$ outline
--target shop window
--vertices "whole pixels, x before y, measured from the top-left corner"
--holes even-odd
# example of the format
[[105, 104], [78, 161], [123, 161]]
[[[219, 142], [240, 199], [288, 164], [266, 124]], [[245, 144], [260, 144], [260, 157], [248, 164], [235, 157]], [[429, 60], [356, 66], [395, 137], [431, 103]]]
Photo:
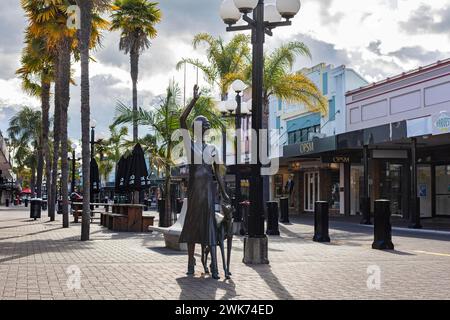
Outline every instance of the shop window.
[[279, 174], [274, 176], [275, 192], [275, 197], [279, 197], [283, 196], [284, 189], [283, 182], [283, 175]]

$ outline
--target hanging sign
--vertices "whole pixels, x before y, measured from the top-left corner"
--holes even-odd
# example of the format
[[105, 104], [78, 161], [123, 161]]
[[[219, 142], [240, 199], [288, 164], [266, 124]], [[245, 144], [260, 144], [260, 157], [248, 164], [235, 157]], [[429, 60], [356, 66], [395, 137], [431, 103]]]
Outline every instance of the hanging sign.
[[433, 135], [438, 135], [443, 134], [450, 133], [450, 112], [446, 111], [442, 111], [438, 114], [436, 114], [432, 116], [432, 125]]

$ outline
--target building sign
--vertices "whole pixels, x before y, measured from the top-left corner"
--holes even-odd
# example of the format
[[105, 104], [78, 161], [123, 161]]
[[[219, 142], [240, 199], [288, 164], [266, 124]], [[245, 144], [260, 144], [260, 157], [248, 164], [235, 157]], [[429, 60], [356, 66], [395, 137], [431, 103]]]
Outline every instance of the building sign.
[[336, 156], [325, 156], [321, 157], [322, 163], [339, 163], [348, 164], [354, 162], [358, 162], [353, 160], [356, 160], [351, 158], [353, 157], [348, 156], [338, 155]]
[[442, 111], [438, 114], [436, 114], [432, 116], [432, 129], [433, 135], [436, 135], [450, 133], [450, 112], [444, 111]]
[[284, 146], [283, 154], [285, 158], [292, 157], [297, 157], [316, 154], [324, 152], [332, 151], [336, 150], [336, 139], [335, 135], [330, 137], [322, 138], [316, 138], [310, 141], [305, 142], [298, 144], [293, 144]]
[[314, 147], [314, 141], [310, 141], [302, 143], [299, 145], [300, 153], [303, 154], [313, 153], [315, 148]]

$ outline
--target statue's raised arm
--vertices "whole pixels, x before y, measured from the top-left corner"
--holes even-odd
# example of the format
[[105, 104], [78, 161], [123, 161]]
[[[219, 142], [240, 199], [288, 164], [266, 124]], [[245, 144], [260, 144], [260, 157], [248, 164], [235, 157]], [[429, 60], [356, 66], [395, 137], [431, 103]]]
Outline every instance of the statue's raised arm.
[[192, 110], [197, 102], [201, 95], [201, 93], [199, 93], [199, 87], [196, 85], [195, 84], [193, 91], [193, 98], [190, 103], [186, 106], [180, 118], [180, 125], [182, 129], [184, 129], [188, 130], [187, 121], [187, 119]]
[[191, 101], [185, 108], [180, 118], [180, 126], [182, 130], [183, 143], [185, 148], [186, 154], [189, 155], [191, 149], [193, 141], [192, 140], [187, 123], [187, 119], [192, 110], [200, 97], [199, 88], [196, 84], [193, 90], [193, 97]]

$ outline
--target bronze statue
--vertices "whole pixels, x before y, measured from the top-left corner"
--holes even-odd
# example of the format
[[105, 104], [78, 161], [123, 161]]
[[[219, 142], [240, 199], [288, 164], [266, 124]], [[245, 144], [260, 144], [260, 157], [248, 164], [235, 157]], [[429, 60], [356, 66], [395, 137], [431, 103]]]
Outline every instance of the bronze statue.
[[[200, 97], [199, 89], [197, 85], [194, 88], [194, 95], [192, 100], [182, 113], [180, 120], [180, 124], [183, 131], [183, 139], [186, 152], [190, 152], [191, 158], [189, 165], [189, 177], [187, 197], [188, 199], [186, 217], [179, 241], [181, 243], [187, 243], [188, 247], [188, 275], [194, 274], [195, 264], [194, 251], [195, 253], [195, 244], [200, 244], [208, 247], [211, 253], [211, 271], [213, 279], [219, 279], [217, 263], [217, 253], [216, 248], [218, 243], [217, 226], [215, 215], [215, 195], [214, 172], [218, 172], [218, 163], [217, 158], [219, 155], [215, 147], [206, 143], [204, 139], [204, 133], [211, 127], [209, 122], [204, 116], [199, 116], [194, 119], [193, 127], [197, 124], [201, 124], [201, 133], [194, 131], [194, 140], [189, 133], [187, 123], [187, 119], [194, 107]], [[220, 188], [223, 199], [229, 202], [229, 198], [225, 191], [224, 181], [220, 175], [216, 174], [216, 178]], [[205, 162], [204, 155], [209, 155], [213, 161], [211, 164]]]
[[[229, 279], [231, 275], [230, 268], [230, 263], [232, 246], [233, 234], [233, 215], [234, 209], [231, 204], [224, 201], [222, 205], [222, 211], [223, 215], [216, 213], [217, 228], [217, 234], [218, 244], [221, 251], [223, 266], [224, 271], [226, 279]], [[205, 273], [209, 273], [207, 265], [208, 255], [210, 251], [208, 246], [202, 245], [202, 254], [201, 258]], [[227, 256], [225, 259], [225, 253], [224, 246], [225, 238], [227, 241]]]

